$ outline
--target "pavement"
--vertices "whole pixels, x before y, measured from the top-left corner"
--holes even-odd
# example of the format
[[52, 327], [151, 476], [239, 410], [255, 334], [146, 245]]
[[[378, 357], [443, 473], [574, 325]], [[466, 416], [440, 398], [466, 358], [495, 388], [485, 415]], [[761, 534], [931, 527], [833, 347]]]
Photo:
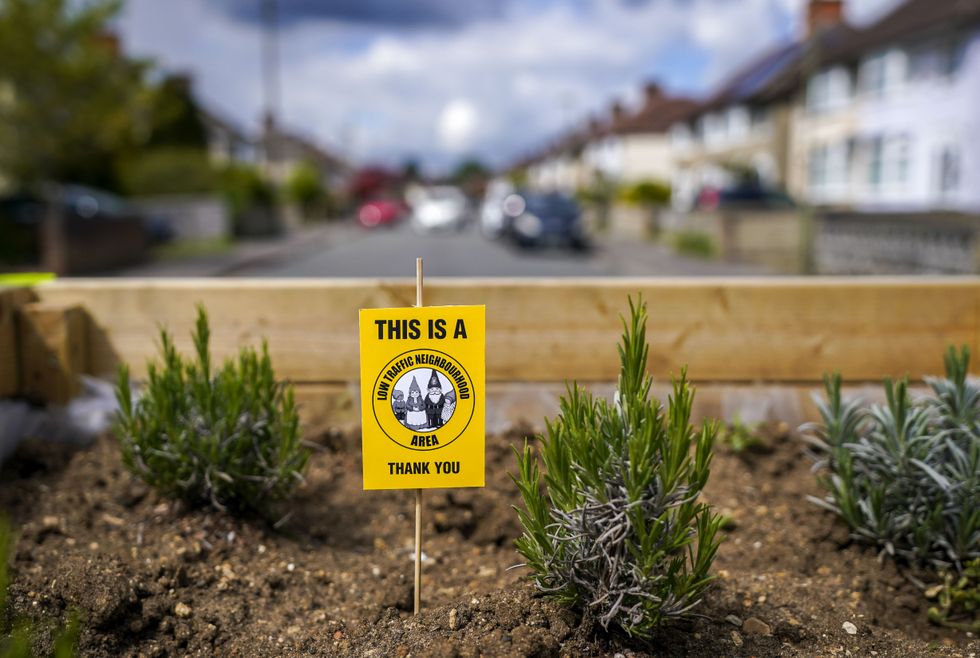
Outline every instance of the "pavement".
[[301, 228], [288, 236], [269, 240], [236, 242], [229, 250], [216, 254], [154, 262], [117, 272], [114, 276], [145, 277], [404, 277], [414, 275], [416, 256], [425, 259], [427, 275], [443, 277], [584, 277], [607, 276], [752, 276], [769, 273], [762, 268], [680, 256], [667, 247], [648, 241], [604, 238], [596, 240], [594, 249], [584, 252], [555, 248], [523, 250], [486, 238], [473, 225], [459, 232], [418, 234], [406, 222], [391, 228], [363, 229], [348, 220]]

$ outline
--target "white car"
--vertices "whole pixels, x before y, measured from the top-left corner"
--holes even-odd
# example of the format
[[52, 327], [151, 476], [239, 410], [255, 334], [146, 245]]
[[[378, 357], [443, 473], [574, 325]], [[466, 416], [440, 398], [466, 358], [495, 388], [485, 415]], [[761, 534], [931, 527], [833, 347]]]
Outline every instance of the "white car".
[[435, 186], [416, 190], [412, 196], [412, 223], [415, 228], [424, 232], [440, 230], [458, 230], [464, 227], [469, 216], [469, 205], [467, 197], [459, 188], [451, 186]]
[[480, 213], [480, 226], [484, 235], [491, 238], [499, 237], [505, 229], [505, 221], [504, 200], [515, 192], [512, 182], [505, 179], [495, 179], [488, 184]]

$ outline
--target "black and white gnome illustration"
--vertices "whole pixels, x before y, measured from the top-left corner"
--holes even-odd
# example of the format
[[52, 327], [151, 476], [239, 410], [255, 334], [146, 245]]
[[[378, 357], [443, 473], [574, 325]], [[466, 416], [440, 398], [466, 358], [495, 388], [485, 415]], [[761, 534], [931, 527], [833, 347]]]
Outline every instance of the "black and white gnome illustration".
[[[423, 431], [434, 430], [444, 425], [451, 418], [456, 406], [456, 392], [450, 380], [435, 369], [416, 368], [402, 375], [396, 383], [391, 395], [392, 412], [400, 423], [407, 428], [414, 431]], [[421, 388], [419, 381], [427, 382], [426, 390]]]
[[396, 418], [403, 424], [406, 422], [407, 411], [407, 407], [403, 391], [398, 390], [394, 390], [392, 394], [392, 409]]
[[427, 424], [425, 409], [420, 387], [414, 374], [409, 387], [408, 397], [406, 404], [406, 415], [402, 422], [407, 428], [419, 430], [425, 428]]
[[429, 381], [427, 394], [424, 401], [425, 411], [429, 428], [436, 428], [441, 427], [444, 423], [442, 416], [443, 410], [446, 403], [446, 397], [442, 390], [442, 386], [437, 371], [433, 368]]

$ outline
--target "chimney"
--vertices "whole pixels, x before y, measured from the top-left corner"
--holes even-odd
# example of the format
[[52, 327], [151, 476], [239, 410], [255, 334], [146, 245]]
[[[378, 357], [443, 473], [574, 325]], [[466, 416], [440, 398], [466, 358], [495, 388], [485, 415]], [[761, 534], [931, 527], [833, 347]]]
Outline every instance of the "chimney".
[[660, 100], [663, 96], [663, 92], [659, 84], [653, 81], [648, 81], [644, 87], [644, 94], [645, 104], [649, 106]]
[[809, 0], [807, 5], [806, 28], [806, 37], [812, 36], [822, 29], [834, 26], [843, 22], [843, 0]]
[[611, 109], [612, 117], [614, 122], [618, 122], [625, 117], [625, 110], [623, 106], [619, 101], [615, 101], [612, 105]]

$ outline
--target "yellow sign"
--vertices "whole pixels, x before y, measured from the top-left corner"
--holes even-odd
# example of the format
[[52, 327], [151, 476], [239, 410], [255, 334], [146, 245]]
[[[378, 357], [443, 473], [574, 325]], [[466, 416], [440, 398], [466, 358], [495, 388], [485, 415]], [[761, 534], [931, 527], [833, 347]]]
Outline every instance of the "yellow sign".
[[368, 309], [360, 311], [363, 482], [365, 489], [395, 489], [483, 487], [485, 478], [485, 306], [434, 306], [416, 308]]

